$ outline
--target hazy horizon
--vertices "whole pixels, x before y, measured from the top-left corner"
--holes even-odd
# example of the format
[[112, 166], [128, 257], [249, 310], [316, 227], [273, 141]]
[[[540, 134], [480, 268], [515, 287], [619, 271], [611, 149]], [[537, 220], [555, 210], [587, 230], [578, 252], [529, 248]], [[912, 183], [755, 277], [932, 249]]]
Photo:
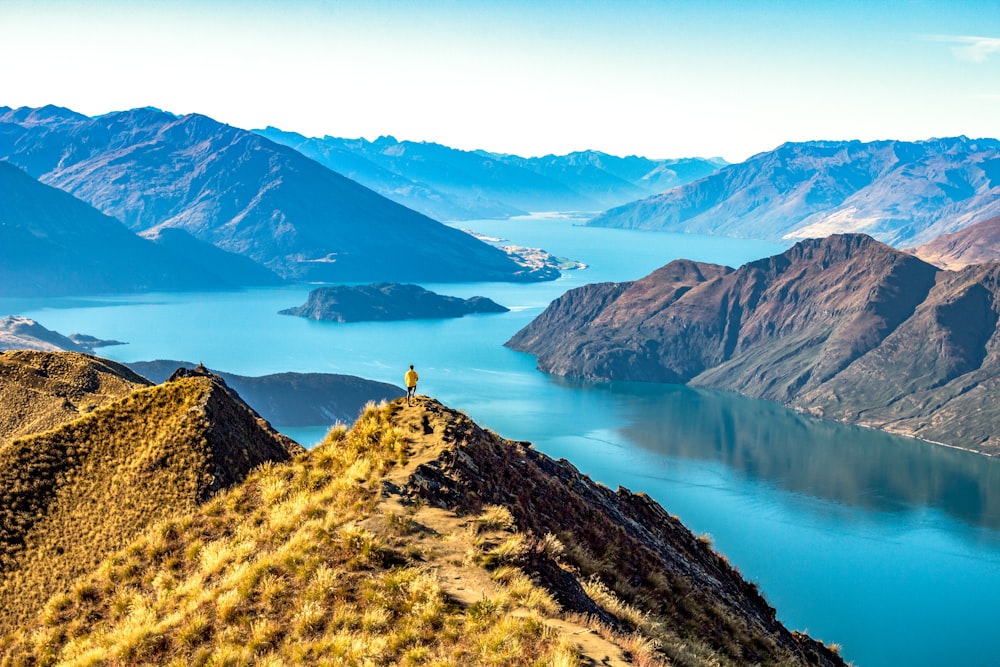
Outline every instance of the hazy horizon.
[[630, 0], [619, 2], [418, 2], [238, 1], [6, 0], [0, 6], [0, 56], [17, 66], [0, 70], [1, 105], [16, 107], [56, 104], [91, 116], [148, 105], [180, 115], [196, 112], [247, 130], [272, 126], [306, 135], [375, 139], [380, 136], [528, 156], [591, 150], [653, 158], [720, 157], [734, 163], [788, 141], [878, 139], [922, 140], [945, 136], [997, 137], [1000, 113], [1000, 3], [978, 1], [955, 3], [932, 0], [908, 2], [662, 2]]

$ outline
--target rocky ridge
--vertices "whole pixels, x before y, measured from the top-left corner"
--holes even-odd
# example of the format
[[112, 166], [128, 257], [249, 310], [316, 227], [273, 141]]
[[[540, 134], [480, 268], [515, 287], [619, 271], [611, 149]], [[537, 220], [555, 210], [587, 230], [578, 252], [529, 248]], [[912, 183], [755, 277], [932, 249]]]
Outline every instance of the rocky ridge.
[[[331, 425], [338, 423], [352, 424], [367, 404], [392, 400], [406, 394], [402, 387], [344, 374], [284, 372], [259, 376], [247, 376], [211, 369], [211, 373], [220, 377], [263, 417], [273, 425], [289, 427]], [[179, 368], [193, 369], [197, 366], [190, 362], [166, 360], [131, 362], [126, 366], [157, 384], [164, 381]]]

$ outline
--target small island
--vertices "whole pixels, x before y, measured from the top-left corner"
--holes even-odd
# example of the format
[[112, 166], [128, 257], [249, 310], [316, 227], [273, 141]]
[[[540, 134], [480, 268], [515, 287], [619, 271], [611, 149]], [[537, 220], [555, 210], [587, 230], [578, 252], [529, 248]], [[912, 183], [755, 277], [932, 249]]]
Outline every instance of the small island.
[[485, 297], [475, 296], [467, 299], [439, 294], [412, 284], [386, 283], [374, 283], [369, 285], [320, 287], [311, 291], [304, 305], [279, 311], [279, 314], [294, 315], [316, 320], [344, 322], [455, 318], [474, 313], [507, 313], [509, 309]]

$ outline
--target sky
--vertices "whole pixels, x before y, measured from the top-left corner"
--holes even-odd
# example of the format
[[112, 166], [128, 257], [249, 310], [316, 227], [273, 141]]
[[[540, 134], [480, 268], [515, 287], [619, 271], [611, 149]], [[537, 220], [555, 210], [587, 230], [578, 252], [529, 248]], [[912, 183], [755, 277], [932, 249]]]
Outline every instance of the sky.
[[0, 0], [0, 107], [59, 105], [91, 116], [149, 105], [177, 114], [200, 113], [245, 130], [270, 126], [307, 135], [376, 139], [379, 135], [531, 157], [590, 149], [652, 158], [721, 157], [734, 163], [788, 141], [922, 139], [951, 136], [1000, 137], [1000, 3], [996, 0], [825, 1], [637, 0], [557, 2], [512, 0], [368, 1], [294, 0]]

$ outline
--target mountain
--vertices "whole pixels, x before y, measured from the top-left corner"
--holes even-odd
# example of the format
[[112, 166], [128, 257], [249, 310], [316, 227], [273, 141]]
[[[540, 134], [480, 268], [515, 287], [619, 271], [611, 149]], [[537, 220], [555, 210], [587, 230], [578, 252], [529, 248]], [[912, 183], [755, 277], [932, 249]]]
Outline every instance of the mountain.
[[260, 136], [196, 114], [178, 116], [147, 107], [90, 118], [62, 109], [46, 107], [39, 109], [14, 109], [0, 115], [0, 156], [45, 183], [60, 188], [122, 222], [136, 233], [179, 227], [199, 239], [262, 264], [285, 279], [335, 282], [377, 280], [440, 281], [528, 281], [553, 276], [538, 274], [514, 262], [502, 251], [395, 203], [288, 148]]
[[[265, 419], [276, 426], [313, 426], [340, 423], [352, 423], [362, 411], [366, 404], [393, 400], [405, 394], [404, 390], [393, 385], [348, 375], [325, 373], [297, 373], [289, 372], [257, 376], [244, 376], [210, 369], [211, 373], [220, 377]], [[155, 382], [163, 382], [178, 368], [194, 369], [196, 364], [181, 361], [158, 360], [142, 362], [131, 362], [126, 365], [138, 374]]]
[[254, 132], [289, 147], [399, 203], [437, 219], [450, 220], [498, 218], [543, 211], [597, 211], [650, 195], [715, 172], [726, 162], [716, 159], [691, 158], [655, 160], [633, 156], [621, 158], [594, 151], [530, 158], [479, 151], [464, 151], [433, 143], [400, 141], [388, 135], [373, 141], [332, 137], [311, 138], [269, 126]]
[[285, 281], [272, 271], [246, 257], [230, 252], [225, 251], [210, 243], [201, 241], [182, 229], [170, 227], [160, 227], [140, 233], [141, 237], [150, 241], [188, 264], [192, 264], [204, 272], [217, 275], [234, 284], [247, 287], [272, 286], [283, 284]]
[[818, 415], [989, 453], [1000, 453], [1000, 439], [995, 430], [1000, 408], [991, 398], [1000, 384], [1000, 336], [997, 325], [1000, 308], [1000, 263], [976, 265], [958, 272], [944, 271], [864, 235], [838, 235], [800, 242], [782, 254], [746, 264], [738, 269], [683, 260], [672, 262], [642, 279], [631, 283], [593, 285], [566, 293], [505, 345], [537, 355], [541, 371], [601, 381], [612, 380], [682, 383], [732, 391], [777, 402]]
[[121, 344], [120, 341], [98, 339], [92, 336], [77, 333], [66, 336], [46, 328], [30, 318], [15, 316], [0, 317], [0, 352], [7, 350], [27, 350], [92, 352], [94, 348]]
[[[462, 664], [527, 665], [552, 664], [819, 665], [833, 667], [845, 664], [834, 651], [805, 635], [787, 631], [755, 587], [744, 580], [704, 538], [698, 538], [647, 496], [597, 485], [566, 462], [552, 460], [525, 443], [507, 441], [432, 399], [421, 398], [409, 409], [399, 403], [368, 409], [351, 430], [336, 429], [315, 449], [288, 462], [265, 465], [203, 505], [180, 509], [150, 526], [56, 594], [36, 613], [22, 614], [20, 597], [5, 597], [5, 605], [25, 619], [0, 640], [0, 664], [72, 663], [105, 659], [122, 664]], [[89, 528], [76, 523], [78, 536]]]
[[475, 313], [492, 313], [509, 312], [507, 308], [496, 303], [486, 297], [476, 296], [466, 299], [441, 295], [413, 284], [375, 283], [368, 285], [341, 285], [316, 288], [309, 293], [306, 303], [298, 307], [281, 310], [280, 314], [293, 315], [318, 320], [342, 322], [453, 318]]
[[[0, 356], [12, 371], [5, 374], [4, 393], [36, 393], [52, 404], [62, 399], [92, 410], [54, 427], [0, 445], [0, 596], [5, 602], [0, 611], [0, 636], [13, 631], [35, 616], [50, 596], [65, 591], [76, 577], [93, 571], [102, 560], [131, 542], [158, 520], [188, 514], [218, 492], [243, 480], [252, 469], [268, 461], [286, 461], [303, 449], [272, 429], [218, 378], [208, 375], [179, 375], [163, 385], [141, 388], [95, 407], [91, 396], [122, 391], [130, 384], [142, 384], [135, 374], [113, 363], [66, 353], [6, 353]], [[64, 395], [66, 386], [82, 394]], [[14, 354], [14, 363], [5, 361]]]
[[[12, 164], [0, 160], [0, 296], [53, 296], [203, 289], [231, 289], [244, 284], [266, 284], [239, 274], [227, 274], [210, 265], [193, 263], [194, 246], [205, 245], [189, 237], [187, 250], [165, 248], [139, 237], [119, 222], [59, 189], [40, 183]], [[213, 248], [218, 255], [229, 255]]]
[[726, 166], [716, 173], [649, 198], [608, 210], [591, 220], [588, 225], [710, 234], [778, 241], [791, 238], [824, 237], [833, 233], [863, 232], [891, 245], [916, 244], [1000, 214], [1000, 140], [959, 137], [915, 142], [894, 141], [858, 142], [819, 141], [782, 144], [776, 150], [755, 155], [743, 163]]
[[957, 270], [973, 264], [1000, 261], [1000, 215], [948, 234], [944, 234], [928, 242], [906, 250], [927, 262], [944, 269]]

